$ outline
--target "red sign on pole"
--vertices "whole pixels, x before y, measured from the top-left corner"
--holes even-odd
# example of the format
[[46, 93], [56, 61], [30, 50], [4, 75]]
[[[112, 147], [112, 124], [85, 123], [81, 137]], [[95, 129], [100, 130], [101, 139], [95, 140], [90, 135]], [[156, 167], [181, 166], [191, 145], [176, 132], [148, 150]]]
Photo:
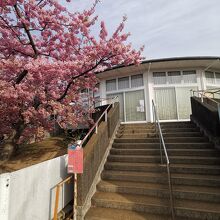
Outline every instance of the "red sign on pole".
[[68, 173], [83, 173], [83, 150], [82, 148], [78, 149], [73, 149], [69, 148], [68, 151]]

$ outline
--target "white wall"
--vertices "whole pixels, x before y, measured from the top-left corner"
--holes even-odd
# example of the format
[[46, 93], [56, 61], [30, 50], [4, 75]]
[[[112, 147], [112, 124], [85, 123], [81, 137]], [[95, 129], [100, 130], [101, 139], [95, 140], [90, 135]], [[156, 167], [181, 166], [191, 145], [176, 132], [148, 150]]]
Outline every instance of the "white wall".
[[[48, 220], [53, 218], [54, 207], [55, 199], [56, 185], [68, 176], [66, 171], [67, 159], [67, 155], [66, 155], [23, 169], [10, 173], [0, 175], [0, 220]], [[60, 193], [59, 210], [65, 206], [73, 197], [73, 183], [66, 185]], [[9, 185], [6, 187], [8, 181]]]

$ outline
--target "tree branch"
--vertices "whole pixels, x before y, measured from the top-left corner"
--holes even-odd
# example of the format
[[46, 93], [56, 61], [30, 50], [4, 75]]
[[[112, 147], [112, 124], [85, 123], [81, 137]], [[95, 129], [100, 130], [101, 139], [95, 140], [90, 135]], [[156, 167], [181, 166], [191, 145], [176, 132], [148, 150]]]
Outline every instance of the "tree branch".
[[19, 75], [16, 80], [15, 83], [16, 84], [18, 84], [24, 79], [28, 72], [27, 70], [23, 70]]
[[[35, 58], [37, 58], [38, 52], [35, 44], [29, 29], [28, 28], [23, 22], [21, 22], [27, 35], [30, 42], [30, 46], [31, 45], [35, 55]], [[22, 16], [17, 6], [18, 5], [14, 5], [14, 8], [18, 17], [21, 19], [22, 19]]]
[[74, 80], [75, 80], [80, 77], [83, 76], [93, 70], [98, 67], [101, 63], [106, 61], [115, 56], [110, 54], [110, 56], [109, 57], [100, 59], [97, 63], [96, 61], [96, 64], [91, 68], [76, 76], [72, 77], [71, 81], [68, 84], [64, 92], [57, 100], [59, 102], [63, 100], [66, 96], [69, 90], [72, 85], [73, 83], [74, 85]]

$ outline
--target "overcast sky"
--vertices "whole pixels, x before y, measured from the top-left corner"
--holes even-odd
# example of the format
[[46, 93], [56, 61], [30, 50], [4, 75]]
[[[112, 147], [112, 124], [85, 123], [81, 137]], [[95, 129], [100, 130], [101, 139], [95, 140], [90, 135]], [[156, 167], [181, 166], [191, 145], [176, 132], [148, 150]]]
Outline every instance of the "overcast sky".
[[[129, 40], [136, 49], [145, 44], [144, 55], [146, 59], [155, 58], [161, 58], [183, 56], [220, 56], [220, 0], [102, 0], [97, 7], [96, 13], [99, 17], [99, 21], [104, 20], [106, 24], [109, 33], [113, 32], [126, 13], [128, 18], [125, 30], [131, 32], [131, 36]], [[87, 8], [92, 5], [93, 0], [72, 0], [71, 4], [64, 3], [73, 11]], [[93, 31], [97, 32], [98, 28]]]

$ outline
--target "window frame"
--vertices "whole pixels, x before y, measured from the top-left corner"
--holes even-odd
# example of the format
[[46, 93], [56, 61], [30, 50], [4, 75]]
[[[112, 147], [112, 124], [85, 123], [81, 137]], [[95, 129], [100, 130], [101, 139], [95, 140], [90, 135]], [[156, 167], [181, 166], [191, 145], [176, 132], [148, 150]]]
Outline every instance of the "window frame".
[[[152, 76], [153, 80], [152, 78], [153, 86], [156, 87], [164, 86], [181, 85], [189, 85], [196, 84], [198, 83], [197, 76], [197, 71], [194, 69], [186, 69], [182, 70], [172, 70], [160, 71], [156, 71], [152, 72]], [[193, 72], [195, 73], [195, 78], [196, 80], [193, 82], [188, 82], [184, 81], [184, 77], [184, 72]], [[177, 83], [172, 83], [168, 80], [171, 80], [168, 78], [173, 76], [169, 76], [169, 73], [174, 73], [174, 72], [178, 73], [179, 71], [180, 75], [176, 75], [176, 76], [180, 76], [180, 81]], [[154, 79], [158, 77], [153, 75], [156, 73], [165, 73], [165, 78], [164, 82], [166, 83], [155, 83]], [[186, 75], [194, 75], [194, 74], [185, 74]]]
[[[143, 73], [139, 73], [137, 74], [129, 75], [121, 77], [110, 78], [110, 79], [105, 80], [106, 90], [105, 89], [106, 93], [106, 94], [115, 93], [115, 92], [128, 91], [136, 90], [144, 88], [144, 77]], [[136, 76], [138, 75], [142, 75], [142, 86], [132, 87], [132, 76]], [[125, 88], [119, 88], [119, 79], [123, 78], [127, 78], [128, 76], [129, 82], [129, 87]], [[116, 80], [116, 89], [114, 90], [107, 90], [107, 81], [111, 81], [112, 80]]]

